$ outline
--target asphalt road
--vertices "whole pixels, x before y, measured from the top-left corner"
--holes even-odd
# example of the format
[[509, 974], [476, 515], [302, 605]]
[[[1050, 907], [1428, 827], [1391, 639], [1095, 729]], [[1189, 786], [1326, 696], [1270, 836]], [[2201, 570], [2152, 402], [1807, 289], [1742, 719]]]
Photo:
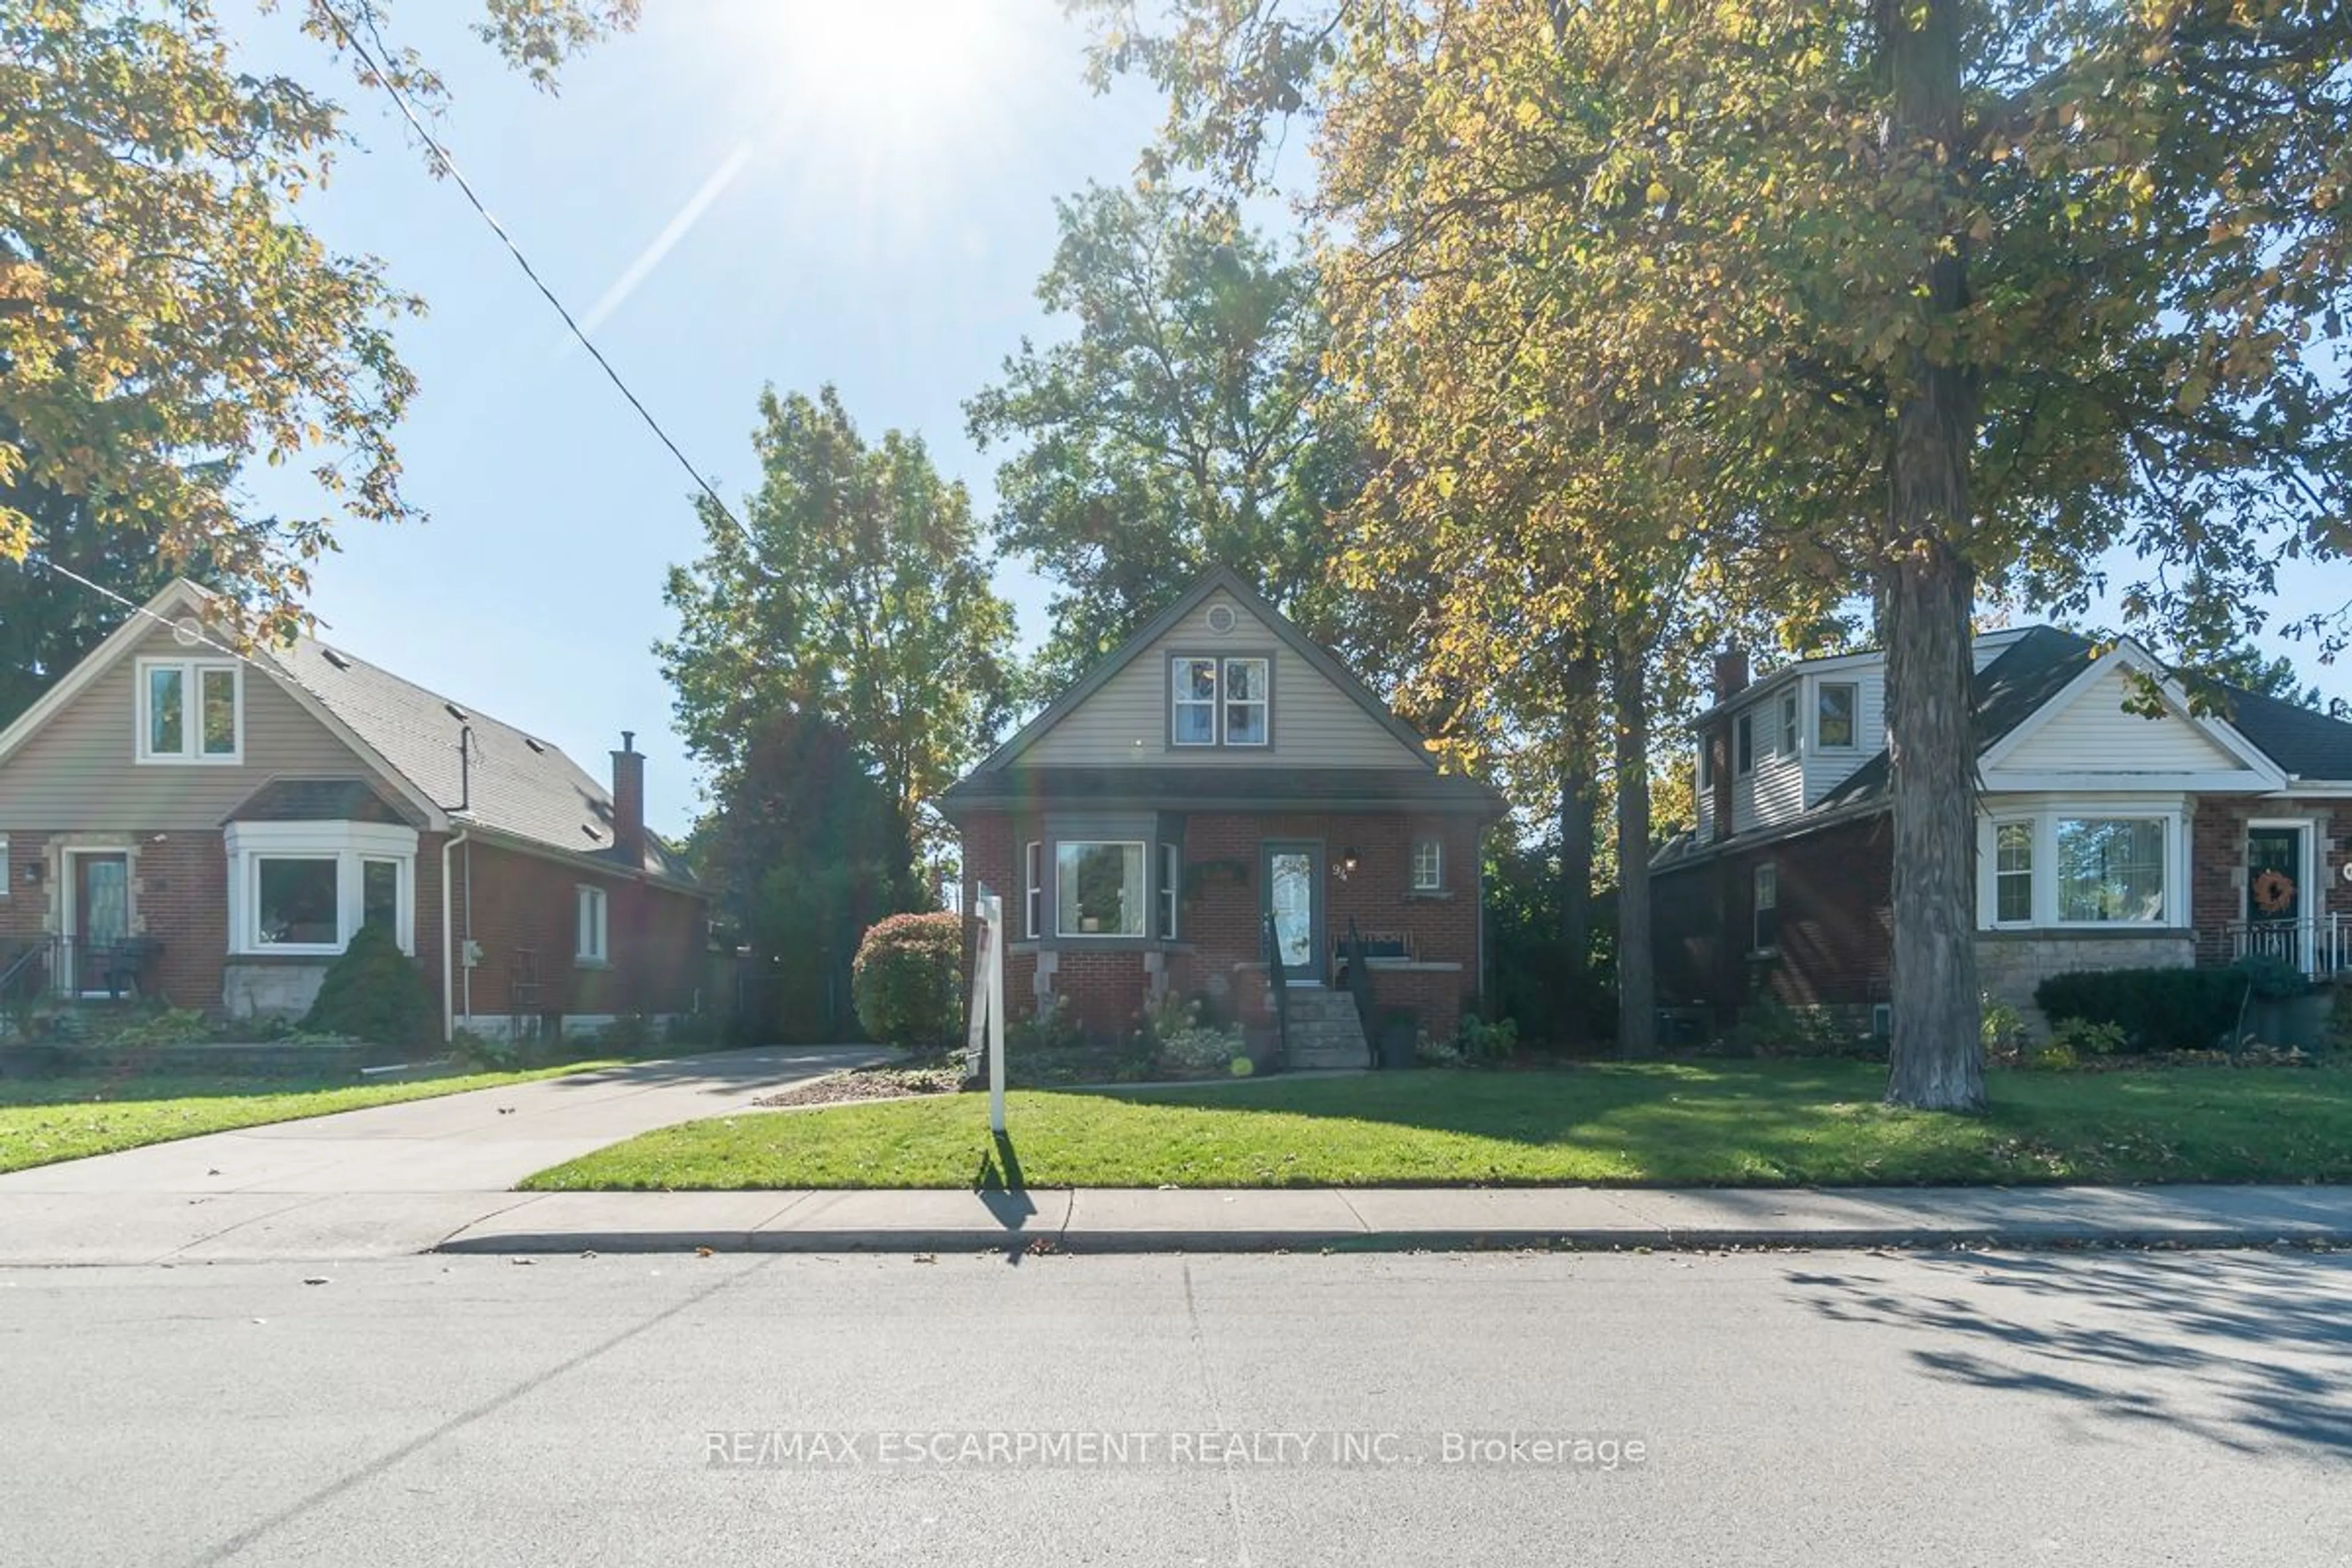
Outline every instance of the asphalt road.
[[0, 1271], [0, 1562], [11, 1563], [856, 1563], [1622, 1564], [2342, 1564], [2352, 1558], [2352, 1254], [1880, 1254], [1678, 1256], [943, 1257], [468, 1258]]

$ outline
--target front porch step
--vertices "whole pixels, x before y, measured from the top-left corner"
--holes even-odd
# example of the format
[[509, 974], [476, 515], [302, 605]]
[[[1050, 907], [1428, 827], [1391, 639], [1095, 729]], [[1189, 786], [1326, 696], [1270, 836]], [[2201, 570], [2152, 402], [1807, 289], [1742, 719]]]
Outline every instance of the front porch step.
[[1360, 1068], [1370, 1066], [1370, 1055], [1352, 996], [1349, 993], [1307, 988], [1286, 993], [1287, 1033], [1287, 1064], [1301, 1069]]

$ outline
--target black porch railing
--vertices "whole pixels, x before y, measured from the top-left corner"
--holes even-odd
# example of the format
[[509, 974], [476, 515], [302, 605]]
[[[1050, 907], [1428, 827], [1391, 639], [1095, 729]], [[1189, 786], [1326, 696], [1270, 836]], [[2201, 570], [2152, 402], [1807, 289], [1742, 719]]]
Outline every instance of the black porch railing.
[[1262, 948], [1267, 973], [1267, 996], [1275, 1016], [1276, 1031], [1276, 1066], [1287, 1066], [1288, 1029], [1287, 989], [1280, 938], [1275, 916], [1270, 910], [1264, 916], [1262, 923]]
[[1375, 1025], [1375, 1004], [1366, 943], [1354, 917], [1349, 916], [1343, 950], [1347, 984], [1355, 1006], [1360, 1029], [1370, 1053], [1373, 1066], [1381, 1066], [1378, 1035]]
[[91, 942], [58, 935], [48, 935], [27, 940], [0, 952], [0, 1007], [16, 1012], [51, 998], [136, 1000], [151, 994], [150, 973], [164, 949], [161, 940], [141, 936], [106, 942]]

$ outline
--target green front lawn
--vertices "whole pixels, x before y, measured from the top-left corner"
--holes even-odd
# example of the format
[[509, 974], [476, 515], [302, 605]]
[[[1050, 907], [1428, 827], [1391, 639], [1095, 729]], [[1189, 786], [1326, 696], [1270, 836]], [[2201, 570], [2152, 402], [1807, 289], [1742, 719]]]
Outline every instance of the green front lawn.
[[0, 1079], [0, 1173], [205, 1133], [539, 1079], [614, 1064], [585, 1062], [553, 1068], [376, 1083], [323, 1085], [247, 1079], [154, 1075]]
[[1899, 1111], [1880, 1105], [1884, 1068], [1837, 1062], [1613, 1064], [1529, 1072], [1420, 1072], [1110, 1093], [1020, 1091], [1008, 1095], [1009, 1150], [999, 1152], [987, 1132], [985, 1095], [969, 1094], [733, 1116], [653, 1131], [535, 1175], [525, 1188], [610, 1190], [1026, 1186], [1202, 1187], [1517, 1184], [1817, 1184], [2352, 1179], [2352, 1070], [2202, 1068], [2091, 1074], [1997, 1073], [1991, 1113], [1980, 1119]]

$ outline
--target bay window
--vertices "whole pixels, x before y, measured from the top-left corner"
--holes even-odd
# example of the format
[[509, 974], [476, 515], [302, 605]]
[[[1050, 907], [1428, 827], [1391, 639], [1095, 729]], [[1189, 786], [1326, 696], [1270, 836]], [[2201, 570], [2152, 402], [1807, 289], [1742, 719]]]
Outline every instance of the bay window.
[[2033, 919], [2032, 879], [2034, 826], [2031, 820], [2000, 822], [1995, 827], [1995, 921], [2002, 924], [2027, 924]]
[[236, 661], [181, 659], [142, 659], [138, 667], [138, 758], [141, 762], [234, 763], [241, 759], [242, 721], [242, 668]]
[[2052, 800], [2037, 808], [2014, 810], [1979, 822], [1979, 923], [1983, 929], [2063, 928], [2179, 925], [2187, 921], [2182, 811], [2169, 802], [2154, 805], [2126, 801]]
[[2166, 870], [2164, 823], [2157, 818], [2059, 818], [2054, 828], [2059, 920], [2063, 923], [2159, 922], [2164, 919]]
[[1055, 844], [1055, 928], [1058, 937], [1140, 937], [1147, 934], [1146, 845], [1137, 841], [1063, 841]]
[[224, 837], [227, 859], [230, 948], [236, 954], [333, 955], [341, 952], [354, 933], [367, 925], [383, 928], [404, 952], [415, 952], [415, 873], [417, 835], [409, 827], [367, 823], [329, 822], [230, 823]]

